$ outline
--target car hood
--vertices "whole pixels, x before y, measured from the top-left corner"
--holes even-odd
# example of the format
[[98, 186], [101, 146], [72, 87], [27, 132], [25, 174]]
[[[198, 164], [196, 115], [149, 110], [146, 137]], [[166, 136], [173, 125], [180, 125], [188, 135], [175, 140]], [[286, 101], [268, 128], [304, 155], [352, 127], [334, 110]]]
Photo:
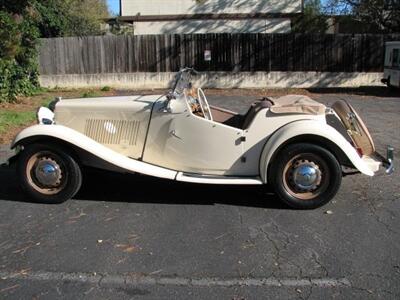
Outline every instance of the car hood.
[[105, 108], [109, 107], [112, 108], [117, 108], [117, 107], [122, 109], [126, 107], [128, 108], [140, 103], [145, 105], [147, 104], [151, 107], [154, 103], [164, 96], [162, 95], [136, 95], [132, 96], [121, 96], [105, 97], [85, 98], [63, 99], [56, 104], [56, 110], [63, 108], [89, 108], [95, 109], [100, 107]]
[[137, 159], [142, 155], [145, 140], [154, 103], [158, 100], [164, 99], [162, 95], [152, 95], [148, 96], [138, 95], [136, 96], [107, 97], [72, 99], [61, 100], [56, 103], [54, 113], [54, 120], [55, 124], [64, 126], [79, 132], [119, 153], [129, 157]]

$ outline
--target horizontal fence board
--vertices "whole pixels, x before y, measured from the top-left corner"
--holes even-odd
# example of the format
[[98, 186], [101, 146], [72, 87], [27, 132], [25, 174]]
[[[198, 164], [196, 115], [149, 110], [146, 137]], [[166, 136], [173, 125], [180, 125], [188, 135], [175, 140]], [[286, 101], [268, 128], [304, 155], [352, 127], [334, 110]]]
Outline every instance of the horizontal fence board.
[[[385, 52], [384, 46], [386, 41], [400, 40], [400, 34], [384, 35], [375, 34], [339, 35], [304, 34], [224, 34], [154, 35], [133, 36], [135, 35], [74, 37], [47, 39], [42, 40], [39, 57], [40, 73], [44, 75], [89, 74], [151, 72], [177, 72], [181, 67], [189, 66], [201, 71], [255, 72], [259, 71], [270, 72], [306, 71], [327, 72], [382, 72]], [[211, 51], [211, 61], [205, 61], [204, 54], [206, 50]]]

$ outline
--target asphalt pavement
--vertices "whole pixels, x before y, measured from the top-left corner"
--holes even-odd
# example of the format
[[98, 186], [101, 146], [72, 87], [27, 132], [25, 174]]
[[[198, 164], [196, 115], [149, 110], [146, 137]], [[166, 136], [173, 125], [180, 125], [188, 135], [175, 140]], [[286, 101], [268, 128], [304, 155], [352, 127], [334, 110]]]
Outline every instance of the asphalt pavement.
[[[58, 205], [47, 205], [31, 203], [18, 186], [14, 168], [1, 167], [0, 175], [0, 299], [256, 299], [400, 299], [400, 182], [398, 172], [388, 177], [383, 172], [372, 178], [357, 174], [344, 178], [341, 190], [329, 204], [319, 209], [308, 211], [292, 210], [282, 204], [273, 193], [259, 187], [208, 186], [174, 182], [137, 175], [125, 175], [95, 170], [85, 170], [83, 187], [74, 200]], [[384, 151], [386, 144], [394, 145], [396, 157], [400, 156], [400, 98], [394, 98], [341, 94], [322, 94], [316, 99], [328, 104], [338, 99], [348, 99], [360, 113], [370, 129], [379, 151]], [[212, 96], [209, 103], [244, 112], [255, 98], [240, 96], [232, 98], [224, 96]], [[3, 161], [7, 154], [3, 147], [0, 152]]]

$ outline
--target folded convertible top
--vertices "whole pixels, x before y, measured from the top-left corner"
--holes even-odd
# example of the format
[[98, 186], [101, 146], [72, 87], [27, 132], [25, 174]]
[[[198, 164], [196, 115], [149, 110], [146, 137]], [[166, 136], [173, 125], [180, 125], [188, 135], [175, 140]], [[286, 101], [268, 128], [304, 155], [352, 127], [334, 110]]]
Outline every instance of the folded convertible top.
[[271, 112], [278, 114], [285, 114], [289, 113], [302, 114], [307, 114], [318, 115], [325, 114], [326, 106], [314, 100], [309, 97], [301, 95], [288, 95], [283, 97], [275, 98], [269, 98], [274, 104], [270, 109]]

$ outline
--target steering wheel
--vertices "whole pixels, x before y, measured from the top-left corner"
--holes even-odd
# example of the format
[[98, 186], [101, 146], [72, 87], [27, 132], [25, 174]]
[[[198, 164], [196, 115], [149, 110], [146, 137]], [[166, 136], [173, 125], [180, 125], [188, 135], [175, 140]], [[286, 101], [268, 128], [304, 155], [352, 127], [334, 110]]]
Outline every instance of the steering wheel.
[[211, 112], [211, 110], [205, 95], [203, 90], [200, 88], [198, 88], [198, 100], [203, 113], [205, 118], [212, 121], [213, 119]]

